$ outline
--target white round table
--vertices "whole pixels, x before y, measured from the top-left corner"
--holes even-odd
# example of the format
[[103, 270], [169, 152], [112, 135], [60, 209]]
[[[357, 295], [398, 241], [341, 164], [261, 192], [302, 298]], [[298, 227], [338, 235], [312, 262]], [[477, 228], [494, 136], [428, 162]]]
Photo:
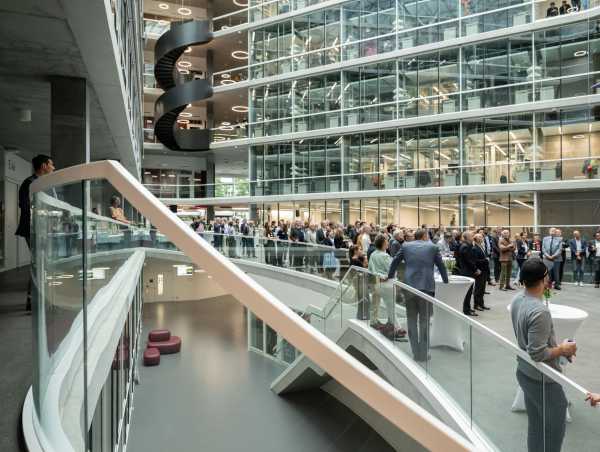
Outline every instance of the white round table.
[[[466, 324], [456, 315], [434, 305], [433, 310], [430, 338], [430, 347], [445, 346], [464, 352], [464, 343], [468, 338], [466, 337], [467, 331], [464, 325]], [[435, 298], [441, 301], [462, 313], [463, 301], [469, 289], [474, 284], [474, 279], [469, 277], [453, 275], [450, 275], [448, 284], [443, 283], [441, 278], [436, 277], [436, 283]]]
[[[588, 316], [588, 313], [580, 309], [568, 306], [552, 304], [549, 304], [549, 308], [553, 321], [557, 342], [560, 343], [567, 339], [575, 339], [575, 335], [580, 326]], [[512, 411], [525, 411], [524, 395], [520, 386], [518, 386], [516, 395], [512, 405]], [[507, 309], [510, 314], [511, 305], [507, 305]], [[570, 415], [567, 410], [567, 420], [570, 421]]]

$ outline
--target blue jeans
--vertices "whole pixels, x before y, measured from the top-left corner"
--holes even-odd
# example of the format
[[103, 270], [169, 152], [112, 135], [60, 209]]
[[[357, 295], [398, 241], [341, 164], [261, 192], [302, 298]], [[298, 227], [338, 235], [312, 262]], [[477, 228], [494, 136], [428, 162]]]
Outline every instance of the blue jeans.
[[530, 378], [518, 369], [516, 375], [520, 386], [524, 393], [525, 403], [528, 419], [528, 434], [527, 438], [528, 452], [560, 452], [565, 434], [566, 422], [566, 412], [568, 403], [562, 387], [557, 383], [548, 380], [544, 381]]
[[574, 282], [583, 282], [584, 274], [583, 265], [584, 267], [584, 262], [583, 258], [581, 259], [576, 259], [572, 262], [574, 262], [574, 269], [573, 274]]

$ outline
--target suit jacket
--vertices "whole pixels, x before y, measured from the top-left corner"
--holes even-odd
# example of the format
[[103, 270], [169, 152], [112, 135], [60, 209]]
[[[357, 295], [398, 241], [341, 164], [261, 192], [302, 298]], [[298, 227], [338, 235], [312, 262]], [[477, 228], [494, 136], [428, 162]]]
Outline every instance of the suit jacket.
[[434, 264], [438, 269], [445, 284], [448, 283], [448, 275], [439, 250], [436, 245], [431, 242], [420, 240], [413, 240], [415, 241], [405, 242], [392, 261], [388, 274], [388, 278], [393, 278], [400, 262], [405, 261], [406, 265], [404, 282], [410, 286], [419, 290], [431, 293], [435, 293]]
[[459, 248], [457, 261], [456, 263], [459, 270], [460, 275], [470, 277], [474, 277], [477, 267], [474, 255], [473, 249], [473, 245], [466, 242], [463, 242]]
[[20, 217], [18, 226], [15, 235], [23, 237], [29, 242], [30, 236], [31, 210], [31, 200], [29, 191], [31, 183], [38, 177], [34, 174], [24, 180], [19, 189], [18, 197], [20, 212]]
[[[569, 246], [571, 253], [572, 259], [575, 259], [577, 248], [575, 239], [571, 239], [569, 242]], [[580, 239], [581, 245], [581, 257], [585, 259], [587, 247], [587, 243], [584, 239]]]
[[322, 228], [318, 228], [316, 232], [316, 243], [319, 244], [323, 244], [323, 242], [325, 239], [325, 233], [323, 229]]
[[554, 262], [562, 262], [562, 238], [549, 236], [543, 238], [542, 245], [542, 250], [543, 258], [546, 258], [548, 256], [554, 257]]
[[515, 250], [515, 245], [510, 239], [500, 238], [498, 244], [500, 251], [500, 262], [510, 262], [513, 258], [513, 254]]
[[500, 256], [499, 241], [498, 237], [492, 236], [490, 236], [490, 241], [492, 249], [491, 252], [491, 257], [494, 259], [499, 259]]
[[489, 270], [489, 262], [486, 256], [483, 248], [476, 244], [472, 246], [473, 255], [475, 262], [476, 268], [480, 270], [483, 273], [487, 273]]

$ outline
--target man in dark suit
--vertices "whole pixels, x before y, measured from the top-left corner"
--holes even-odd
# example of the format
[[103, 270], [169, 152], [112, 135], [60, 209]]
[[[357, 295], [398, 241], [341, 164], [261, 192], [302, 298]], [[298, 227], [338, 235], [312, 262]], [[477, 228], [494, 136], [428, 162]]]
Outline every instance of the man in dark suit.
[[221, 251], [223, 247], [223, 242], [224, 226], [221, 220], [217, 218], [215, 221], [213, 230], [214, 236], [213, 240], [214, 246], [217, 250]]
[[571, 258], [574, 266], [573, 271], [573, 278], [576, 285], [581, 286], [583, 285], [583, 279], [584, 273], [583, 269], [586, 255], [587, 243], [584, 239], [582, 239], [579, 231], [575, 230], [573, 233], [573, 238], [569, 242], [569, 246], [571, 254]]
[[486, 284], [489, 273], [489, 262], [485, 254], [484, 235], [479, 233], [474, 235], [473, 240], [473, 256], [475, 261], [476, 267], [481, 273], [476, 277], [473, 292], [474, 305], [475, 309], [481, 311], [491, 309], [485, 306], [484, 299]]
[[501, 271], [500, 256], [499, 240], [501, 233], [500, 227], [495, 233], [490, 236], [491, 248], [491, 254], [490, 259], [493, 264], [493, 270], [495, 283], [497, 284], [499, 280]]
[[[406, 262], [404, 277], [406, 284], [424, 293], [433, 297], [435, 293], [434, 265], [438, 268], [444, 283], [448, 283], [448, 277], [446, 268], [443, 262], [441, 254], [437, 246], [430, 241], [426, 230], [418, 229], [415, 233], [415, 241], [405, 242], [390, 264], [388, 278], [394, 278], [397, 268], [402, 261]], [[432, 304], [417, 295], [407, 291], [405, 294], [406, 298], [406, 309], [408, 333], [412, 351], [416, 361], [428, 361], [429, 330], [429, 321], [432, 311]]]
[[[30, 235], [31, 223], [31, 207], [30, 186], [33, 181], [39, 177], [53, 172], [55, 168], [52, 160], [49, 156], [40, 154], [32, 159], [32, 165], [34, 174], [24, 180], [19, 189], [19, 202], [20, 214], [19, 223], [15, 235], [20, 236], [24, 238], [31, 251]], [[26, 307], [26, 311], [31, 311], [31, 290], [32, 282], [30, 277], [28, 284]]]
[[[458, 252], [457, 265], [459, 269], [459, 274], [462, 276], [466, 276], [475, 279], [483, 273], [477, 267], [473, 251], [473, 234], [469, 231], [464, 231], [462, 238], [462, 242]], [[475, 311], [471, 309], [471, 299], [473, 291], [473, 286], [470, 287], [463, 301], [463, 314], [471, 316], [475, 316], [479, 315]]]

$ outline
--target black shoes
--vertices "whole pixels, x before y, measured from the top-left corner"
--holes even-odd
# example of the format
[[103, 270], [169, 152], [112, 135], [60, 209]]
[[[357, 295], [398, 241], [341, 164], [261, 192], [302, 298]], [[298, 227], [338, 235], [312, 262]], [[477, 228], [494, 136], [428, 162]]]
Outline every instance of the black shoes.
[[559, 290], [560, 291], [561, 290], [561, 286], [559, 285], [558, 285], [554, 287], [555, 290]]
[[465, 315], [470, 316], [478, 316], [478, 314], [473, 310], [465, 313], [464, 313]]

